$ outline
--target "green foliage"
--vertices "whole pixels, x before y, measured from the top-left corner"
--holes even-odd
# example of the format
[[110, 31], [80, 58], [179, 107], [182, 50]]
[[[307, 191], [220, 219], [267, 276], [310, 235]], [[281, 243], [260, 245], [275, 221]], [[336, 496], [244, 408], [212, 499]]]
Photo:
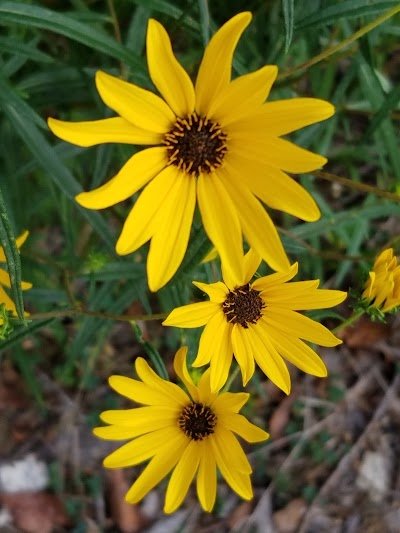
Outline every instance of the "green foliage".
[[[33, 289], [25, 293], [26, 307], [32, 314], [25, 325], [13, 321], [0, 305], [0, 354], [13, 353], [37, 403], [42, 399], [34, 372], [43, 359], [24, 355], [23, 340], [40, 338], [42, 330], [50, 331], [61, 347], [53, 375], [63, 386], [91, 389], [99, 383], [96, 369], [118, 318], [131, 324], [132, 342], [162, 377], [168, 379], [164, 353], [177, 350], [182, 340], [182, 331], [161, 329], [148, 338], [130, 310], [133, 302], [143, 315], [165, 314], [177, 306], [205, 298], [190, 281], [216, 282], [221, 272], [218, 263], [201, 264], [211, 246], [197, 215], [185, 259], [173, 280], [156, 295], [148, 291], [146, 273], [147, 244], [132, 256], [120, 257], [115, 253], [115, 242], [133, 201], [129, 200], [102, 212], [81, 208], [74, 199], [79, 192], [95, 188], [113, 177], [134, 151], [131, 146], [105, 145], [84, 149], [59, 141], [48, 131], [46, 121], [49, 116], [70, 120], [93, 120], [111, 116], [97, 95], [94, 82], [95, 71], [100, 69], [121, 76], [144, 87], [151, 88], [144, 51], [146, 23], [151, 16], [162, 22], [170, 33], [177, 56], [193, 78], [207, 40], [221, 23], [243, 8], [251, 10], [255, 18], [240, 43], [234, 60], [234, 77], [272, 63], [279, 65], [280, 78], [270, 94], [272, 100], [297, 96], [325, 98], [336, 105], [336, 116], [327, 122], [303, 129], [289, 138], [301, 146], [327, 156], [329, 173], [391, 192], [400, 192], [400, 154], [398, 136], [400, 88], [392, 59], [398, 47], [399, 15], [393, 16], [352, 44], [308, 66], [315, 57], [346, 39], [398, 3], [390, 0], [361, 1], [252, 0], [248, 2], [147, 0], [83, 2], [46, 2], [47, 8], [37, 1], [0, 1], [0, 137], [2, 149], [0, 157], [0, 241], [5, 253], [11, 281], [11, 293], [20, 321], [24, 323], [20, 255], [15, 245], [15, 236], [27, 228], [31, 234], [21, 253], [23, 278], [33, 283]], [[300, 262], [300, 279], [321, 279], [321, 284], [329, 280], [329, 289], [361, 285], [355, 273], [393, 238], [384, 222], [400, 214], [397, 201], [306, 175], [298, 178], [316, 199], [324, 216], [317, 222], [306, 223], [270, 210], [291, 260]], [[185, 330], [184, 337], [193, 361], [198, 345], [199, 330]], [[316, 461], [336, 461], [324, 456], [324, 442], [317, 440], [309, 450]], [[331, 311], [312, 314], [320, 320], [337, 320], [338, 315]], [[288, 479], [278, 479], [279, 490], [286, 491]], [[59, 321], [67, 316], [74, 324], [70, 329]], [[340, 391], [331, 391], [334, 401], [340, 400]], [[288, 431], [299, 429], [291, 422]], [[111, 361], [112, 371], [119, 362]], [[116, 17], [108, 8], [113, 4]]]

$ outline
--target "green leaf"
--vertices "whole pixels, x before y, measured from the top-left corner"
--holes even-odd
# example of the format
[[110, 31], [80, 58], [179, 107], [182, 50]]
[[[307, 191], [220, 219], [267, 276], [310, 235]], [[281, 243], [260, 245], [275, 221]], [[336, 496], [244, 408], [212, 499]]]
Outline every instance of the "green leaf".
[[[373, 68], [364, 58], [360, 53], [357, 57], [357, 61], [359, 65], [359, 76], [360, 84], [373, 109], [381, 109], [385, 103], [387, 96], [378, 77], [376, 72]], [[390, 119], [386, 117], [380, 121], [380, 124], [376, 133], [377, 146], [382, 148], [383, 153], [387, 153], [388, 159], [392, 162], [393, 169], [397, 182], [400, 182], [400, 154], [398, 144], [398, 135]]]
[[4, 52], [9, 53], [13, 55], [19, 55], [40, 63], [50, 63], [55, 60], [49, 55], [36, 49], [37, 39], [31, 41], [28, 45], [20, 41], [22, 40], [9, 36], [7, 37], [0, 37], [0, 52]]
[[31, 321], [26, 327], [22, 326], [14, 330], [8, 339], [4, 341], [0, 342], [0, 353], [4, 352], [4, 351], [9, 349], [21, 341], [29, 335], [31, 335], [42, 328], [48, 326], [57, 319], [52, 318], [48, 319], [33, 321]]
[[375, 0], [369, 4], [364, 0], [346, 0], [344, 1], [331, 3], [328, 7], [316, 10], [315, 12], [299, 21], [295, 25], [296, 29], [301, 30], [312, 27], [313, 29], [319, 26], [333, 23], [341, 19], [346, 18], [346, 19], [371, 15], [390, 9], [395, 6], [398, 2], [397, 0]]
[[360, 141], [361, 143], [365, 142], [367, 138], [379, 128], [384, 120], [388, 117], [389, 113], [396, 108], [398, 103], [400, 99], [400, 85], [397, 85], [387, 94], [381, 106], [377, 111], [373, 117], [368, 127]]
[[[18, 94], [10, 87], [4, 78], [0, 77], [0, 105], [18, 134], [30, 150], [39, 164], [65, 195], [72, 200], [82, 189], [78, 183], [40, 131], [34, 123], [43, 123], [42, 119], [38, 116], [32, 108], [22, 100]], [[112, 235], [108, 226], [100, 214], [96, 212], [82, 208], [77, 205], [78, 209], [102, 238], [109, 248], [114, 251], [114, 236]]]
[[0, 25], [20, 24], [24, 26], [43, 29], [63, 35], [101, 53], [124, 62], [137, 72], [145, 73], [145, 69], [144, 62], [136, 56], [134, 52], [126, 48], [113, 38], [90, 25], [82, 23], [67, 15], [38, 6], [20, 2], [0, 1]]
[[165, 14], [176, 20], [184, 20], [186, 26], [196, 30], [197, 32], [199, 29], [199, 23], [191, 17], [185, 14], [185, 11], [173, 4], [164, 0], [130, 0], [135, 4], [139, 6], [143, 6], [150, 11], [153, 11]]
[[284, 20], [285, 30], [285, 53], [287, 53], [289, 49], [292, 39], [293, 35], [294, 17], [294, 0], [282, 0], [282, 7]]
[[15, 242], [15, 237], [10, 224], [2, 193], [0, 188], [0, 241], [5, 254], [11, 283], [11, 296], [16, 308], [19, 319], [25, 324], [23, 300], [21, 285], [21, 266], [19, 252]]

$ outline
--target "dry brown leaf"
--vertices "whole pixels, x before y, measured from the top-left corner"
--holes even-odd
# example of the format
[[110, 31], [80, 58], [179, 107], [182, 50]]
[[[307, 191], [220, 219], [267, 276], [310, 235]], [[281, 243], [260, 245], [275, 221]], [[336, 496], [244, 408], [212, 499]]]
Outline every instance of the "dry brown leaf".
[[41, 492], [34, 493], [30, 492], [23, 492], [19, 493], [0, 493], [0, 500], [10, 513], [13, 519], [14, 525], [27, 533], [50, 533], [57, 528], [69, 525], [69, 518], [61, 501], [57, 495]]
[[292, 500], [287, 504], [285, 508], [281, 509], [273, 514], [273, 520], [277, 529], [278, 533], [295, 533], [298, 531], [298, 527], [307, 507], [306, 502], [301, 498], [297, 498]]
[[114, 469], [107, 472], [109, 503], [110, 505], [111, 517], [115, 523], [123, 533], [135, 533], [147, 525], [148, 521], [142, 512], [140, 506], [130, 504], [125, 501], [125, 495], [128, 491], [130, 487], [126, 480], [123, 469]]
[[351, 348], [367, 348], [380, 340], [388, 337], [391, 329], [389, 325], [377, 322], [373, 322], [367, 317], [361, 317], [355, 324], [344, 329], [338, 336], [343, 340], [345, 344]]
[[245, 501], [235, 507], [229, 518], [227, 522], [230, 528], [234, 528], [238, 526], [242, 523], [244, 518], [249, 516], [252, 511], [252, 506], [251, 502]]
[[269, 421], [268, 426], [268, 430], [272, 440], [282, 437], [284, 435], [284, 431], [289, 421], [292, 404], [296, 399], [297, 395], [295, 392], [290, 395], [285, 397], [274, 411]]

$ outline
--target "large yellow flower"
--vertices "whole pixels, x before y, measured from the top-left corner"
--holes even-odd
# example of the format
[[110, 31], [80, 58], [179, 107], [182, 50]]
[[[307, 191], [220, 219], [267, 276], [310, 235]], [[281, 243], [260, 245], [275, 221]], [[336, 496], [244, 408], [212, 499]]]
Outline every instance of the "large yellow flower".
[[194, 282], [197, 287], [209, 295], [210, 301], [191, 304], [174, 309], [163, 323], [164, 325], [188, 328], [206, 326], [201, 336], [198, 354], [193, 366], [197, 367], [210, 363], [211, 371], [211, 390], [220, 389], [226, 382], [231, 364], [234, 355], [241, 369], [244, 386], [254, 374], [255, 362], [267, 376], [286, 393], [290, 393], [290, 376], [284, 358], [305, 372], [322, 377], [327, 375], [326, 367], [318, 355], [303, 340], [325, 346], [334, 346], [342, 343], [327, 328], [296, 311], [328, 308], [337, 305], [347, 297], [343, 291], [318, 289], [319, 280], [305, 281], [288, 283], [297, 273], [298, 267], [296, 263], [284, 272], [275, 273], [250, 282], [260, 263], [260, 257], [251, 250], [242, 261], [244, 273], [242, 280], [238, 283], [228, 277], [227, 271], [223, 272], [224, 283], [220, 282], [209, 284]]
[[[17, 315], [15, 304], [7, 293], [4, 288], [5, 287], [9, 289], [11, 285], [9, 273], [5, 269], [0, 268], [0, 304], [5, 304], [5, 309], [8, 311], [12, 311], [13, 315]], [[19, 236], [16, 240], [16, 245], [19, 250], [29, 235], [29, 231], [25, 231], [24, 233]], [[21, 284], [21, 290], [27, 290], [31, 288], [32, 284], [28, 282], [22, 281]], [[6, 263], [6, 259], [4, 251], [0, 245], [0, 263]]]
[[400, 266], [394, 253], [392, 247], [383, 251], [374, 262], [373, 269], [369, 272], [369, 276], [362, 296], [369, 302], [369, 305], [381, 310], [382, 313], [388, 312], [400, 306]]
[[269, 434], [249, 422], [239, 411], [250, 396], [245, 393], [211, 392], [208, 369], [202, 376], [196, 387], [187, 371], [186, 360], [187, 347], [183, 347], [177, 351], [174, 362], [174, 369], [186, 387], [188, 394], [176, 384], [161, 379], [141, 357], [135, 361], [136, 371], [141, 381], [121, 376], [110, 376], [109, 383], [118, 393], [144, 406], [126, 410], [105, 411], [99, 416], [110, 426], [94, 428], [94, 433], [99, 437], [110, 440], [132, 440], [115, 451], [103, 461], [106, 468], [118, 468], [136, 465], [151, 459], [125, 496], [128, 503], [136, 503], [173, 470], [167, 488], [164, 511], [171, 514], [180, 506], [186, 495], [193, 478], [197, 475], [197, 492], [199, 500], [204, 510], [211, 511], [215, 502], [217, 481], [216, 474], [217, 468], [234, 491], [247, 500], [252, 498], [252, 489], [250, 479], [251, 467], [233, 432], [250, 442], [258, 442], [268, 438]]
[[117, 142], [140, 145], [155, 145], [133, 155], [112, 180], [93, 191], [79, 194], [76, 201], [88, 209], [103, 209], [126, 199], [145, 187], [126, 220], [116, 246], [117, 252], [122, 255], [129, 254], [151, 239], [147, 263], [149, 288], [155, 292], [170, 280], [181, 263], [187, 248], [195, 205], [197, 200], [206, 233], [217, 249], [223, 263], [239, 280], [243, 273], [239, 270], [243, 236], [274, 270], [287, 269], [289, 263], [275, 227], [261, 202], [307, 221], [319, 219], [320, 212], [312, 197], [285, 172], [308, 172], [326, 164], [325, 158], [298, 147], [280, 137], [297, 129], [331, 117], [335, 109], [327, 102], [309, 97], [265, 103], [277, 75], [277, 67], [269, 65], [231, 81], [232, 58], [238, 40], [251, 19], [251, 13], [243, 12], [230, 19], [213, 37], [207, 47], [199, 69], [195, 86], [174, 56], [168, 35], [162, 25], [153, 19], [149, 21], [147, 35], [147, 58], [150, 77], [162, 97], [101, 71], [96, 74], [97, 89], [103, 101], [120, 116], [103, 120], [71, 123], [49, 118], [49, 128], [60, 138], [81, 146], [90, 146], [106, 142]]

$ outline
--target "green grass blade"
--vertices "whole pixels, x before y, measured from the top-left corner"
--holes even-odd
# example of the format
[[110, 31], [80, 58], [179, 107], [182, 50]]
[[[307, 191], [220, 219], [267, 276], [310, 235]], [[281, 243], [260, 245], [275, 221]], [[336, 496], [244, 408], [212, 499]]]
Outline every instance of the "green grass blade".
[[282, 8], [284, 21], [285, 31], [285, 53], [287, 53], [289, 49], [292, 39], [293, 35], [294, 19], [294, 0], [282, 0]]
[[42, 7], [19, 2], [4, 1], [0, 3], [0, 25], [6, 25], [19, 24], [27, 27], [38, 28], [60, 34], [70, 39], [74, 40], [95, 50], [124, 62], [137, 71], [144, 73], [145, 69], [144, 62], [137, 57], [134, 51], [127, 49], [112, 37], [90, 25], [82, 23], [69, 16], [62, 13], [53, 11]]
[[396, 0], [374, 0], [373, 2], [369, 3], [364, 0], [347, 0], [340, 2], [335, 2], [327, 7], [320, 9], [318, 9], [313, 13], [297, 22], [295, 26], [297, 30], [302, 30], [308, 28], [314, 28], [323, 25], [335, 23], [337, 21], [344, 18], [348, 19], [368, 15], [373, 15], [394, 7], [399, 2]]
[[[33, 109], [28, 106], [0, 75], [0, 106], [10, 121], [17, 133], [29, 149], [39, 164], [65, 195], [73, 200], [76, 195], [81, 192], [82, 188], [67, 168], [35, 124], [32, 118], [36, 118], [35, 122], [40, 123], [41, 119], [37, 116]], [[110, 250], [114, 250], [114, 243], [115, 239], [106, 223], [100, 214], [94, 211], [89, 210], [76, 206], [106, 243]]]
[[21, 264], [18, 249], [15, 242], [15, 236], [11, 227], [9, 220], [2, 193], [0, 188], [0, 241], [6, 257], [11, 284], [11, 296], [16, 308], [19, 319], [25, 324], [23, 300], [21, 285]]

